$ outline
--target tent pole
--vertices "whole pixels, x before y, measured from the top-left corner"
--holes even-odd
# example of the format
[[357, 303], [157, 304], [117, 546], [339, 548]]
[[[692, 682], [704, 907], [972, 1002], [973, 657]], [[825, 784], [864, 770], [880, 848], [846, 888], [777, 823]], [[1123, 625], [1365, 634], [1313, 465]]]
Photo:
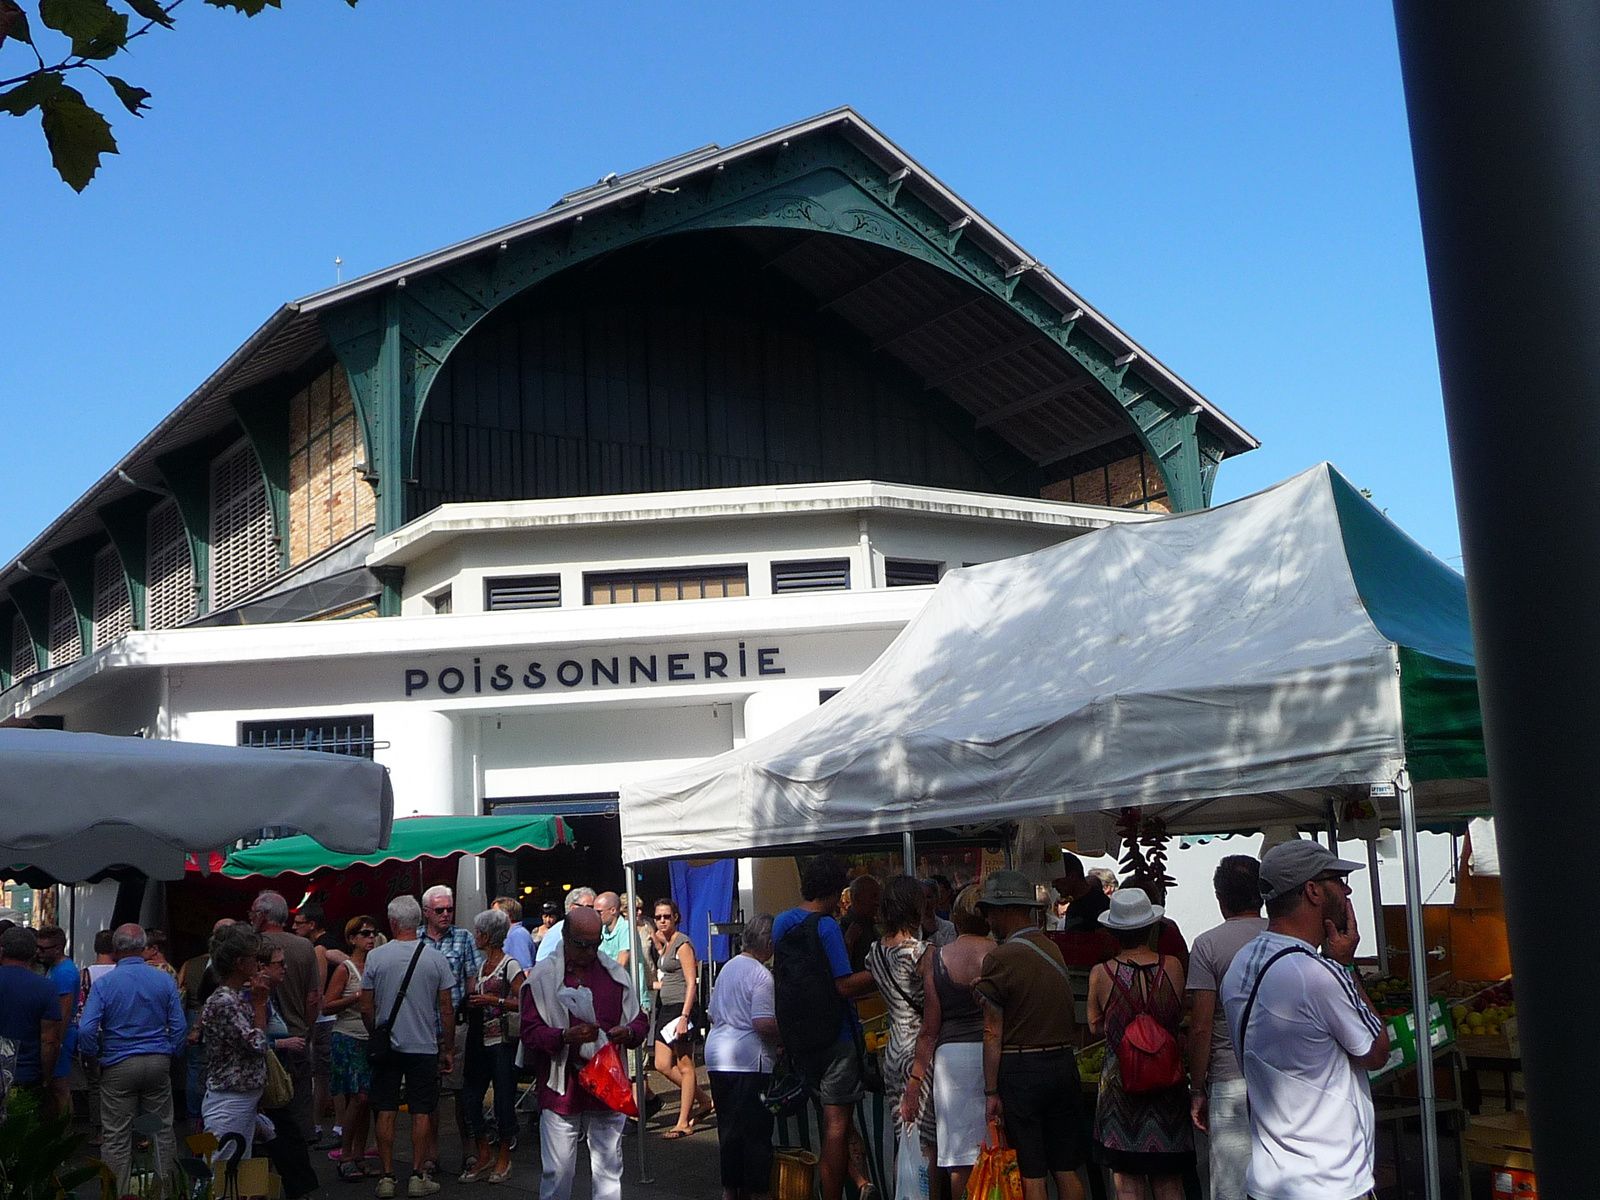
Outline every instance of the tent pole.
[[1373, 918], [1379, 968], [1381, 974], [1387, 976], [1390, 972], [1389, 947], [1383, 907], [1379, 857], [1376, 837], [1366, 842], [1373, 912]]
[[1328, 848], [1333, 854], [1338, 855], [1338, 826], [1337, 811], [1335, 801], [1330, 798], [1327, 802], [1327, 830]]
[[[646, 1126], [649, 1114], [647, 1106], [648, 1094], [646, 1051], [650, 1040], [647, 1036], [646, 1042], [635, 1050], [635, 1077], [636, 1103], [639, 1113], [637, 1129], [640, 1183], [647, 1186], [655, 1181], [648, 1175]], [[626, 909], [619, 919], [627, 921], [629, 929], [635, 931], [628, 944], [633, 947], [636, 937], [635, 915], [636, 907], [636, 886], [635, 873], [630, 864], [624, 864], [626, 887]], [[630, 971], [636, 989], [642, 999], [646, 994], [642, 986], [642, 954], [633, 951], [630, 955]]]
[[914, 832], [907, 830], [902, 833], [902, 849], [905, 874], [913, 878], [917, 878], [917, 858]]
[[1427, 964], [1417, 839], [1418, 833], [1413, 790], [1408, 772], [1402, 771], [1397, 786], [1402, 825], [1401, 853], [1404, 866], [1407, 931], [1417, 1049], [1417, 1072], [1424, 1174], [1424, 1194], [1427, 1200], [1440, 1200], [1440, 1171], [1436, 1115], [1437, 1109], [1435, 1076], [1428, 1017], [1429, 1000]]

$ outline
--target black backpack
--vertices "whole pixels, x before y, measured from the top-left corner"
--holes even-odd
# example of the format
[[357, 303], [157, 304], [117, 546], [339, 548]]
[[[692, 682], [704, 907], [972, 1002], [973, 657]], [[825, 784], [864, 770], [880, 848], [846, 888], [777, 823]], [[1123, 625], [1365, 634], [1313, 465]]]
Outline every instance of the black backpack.
[[773, 965], [775, 1014], [786, 1053], [803, 1056], [817, 1054], [838, 1042], [846, 1017], [845, 1001], [837, 993], [832, 967], [822, 946], [818, 929], [823, 914], [812, 913], [783, 936], [774, 946]]

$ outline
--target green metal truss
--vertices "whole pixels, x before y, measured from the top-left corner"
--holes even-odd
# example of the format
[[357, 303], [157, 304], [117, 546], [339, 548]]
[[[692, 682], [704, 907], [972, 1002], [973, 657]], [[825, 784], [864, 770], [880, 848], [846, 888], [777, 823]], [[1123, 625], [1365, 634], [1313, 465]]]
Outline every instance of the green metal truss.
[[1139, 371], [1138, 361], [1101, 343], [1031, 285], [1029, 271], [998, 261], [843, 138], [828, 134], [714, 169], [677, 187], [569, 220], [552, 228], [351, 301], [322, 315], [324, 329], [347, 374], [376, 479], [378, 533], [388, 533], [405, 522], [405, 486], [414, 476], [415, 440], [429, 389], [450, 353], [476, 324], [501, 304], [564, 269], [644, 239], [683, 232], [743, 227], [786, 228], [858, 239], [923, 260], [1006, 304], [1061, 347], [1123, 409], [1140, 441], [1159, 466], [1176, 510], [1205, 508], [1222, 447], [1198, 428], [1199, 409], [1162, 395]]
[[44, 670], [49, 666], [48, 641], [49, 626], [48, 619], [49, 596], [53, 586], [53, 580], [38, 576], [31, 576], [13, 585], [10, 590], [11, 597], [23, 619], [34, 648], [36, 670]]
[[147, 519], [150, 511], [162, 498], [150, 492], [142, 491], [100, 509], [97, 514], [117, 553], [130, 599], [133, 629], [147, 628]]

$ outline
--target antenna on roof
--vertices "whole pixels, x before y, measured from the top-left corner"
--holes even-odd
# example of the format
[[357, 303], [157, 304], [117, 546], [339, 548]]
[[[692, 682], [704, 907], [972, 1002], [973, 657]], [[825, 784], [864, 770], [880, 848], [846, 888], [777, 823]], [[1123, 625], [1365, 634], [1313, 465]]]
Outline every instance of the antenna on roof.
[[336, 274], [336, 284], [342, 282], [342, 257], [336, 255], [334, 259], [334, 263]]

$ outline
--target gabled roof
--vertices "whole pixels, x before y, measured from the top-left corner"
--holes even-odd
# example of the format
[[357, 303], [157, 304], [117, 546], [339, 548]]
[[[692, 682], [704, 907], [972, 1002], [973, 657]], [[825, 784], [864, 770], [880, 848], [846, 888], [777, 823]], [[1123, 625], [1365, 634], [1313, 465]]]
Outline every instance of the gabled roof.
[[[205, 437], [233, 421], [230, 400], [257, 384], [333, 357], [319, 317], [404, 281], [657, 192], [670, 190], [697, 176], [814, 136], [838, 136], [885, 169], [885, 173], [997, 258], [1120, 357], [1137, 359], [1139, 372], [1161, 392], [1195, 412], [1229, 455], [1255, 448], [1259, 441], [1155, 358], [853, 109], [842, 107], [724, 148], [712, 144], [566, 194], [538, 215], [295, 300], [281, 307], [148, 435], [0, 570], [0, 589], [39, 568], [47, 551], [100, 531], [95, 509], [158, 484], [157, 456]], [[1092, 402], [1085, 376], [1039, 332], [1008, 329], [1003, 312], [969, 313], [961, 319], [976, 323], [992, 351], [956, 346], [933, 322], [963, 306], [937, 307], [943, 302], [934, 289], [918, 286], [916, 295], [935, 312], [920, 338], [893, 339], [881, 328], [862, 327], [877, 347], [898, 339], [888, 352], [939, 386], [1038, 462], [1096, 448], [1132, 432], [1107, 401]], [[991, 351], [1012, 356], [1012, 404], [996, 393]], [[828, 250], [837, 261], [809, 260], [810, 285], [844, 267], [853, 248]], [[885, 292], [879, 313], [903, 301], [909, 280], [879, 278], [873, 284]], [[961, 285], [935, 271], [932, 286], [950, 297]], [[949, 372], [950, 355], [967, 354], [972, 365]], [[1089, 417], [1075, 420], [1063, 400], [1089, 407]]]

